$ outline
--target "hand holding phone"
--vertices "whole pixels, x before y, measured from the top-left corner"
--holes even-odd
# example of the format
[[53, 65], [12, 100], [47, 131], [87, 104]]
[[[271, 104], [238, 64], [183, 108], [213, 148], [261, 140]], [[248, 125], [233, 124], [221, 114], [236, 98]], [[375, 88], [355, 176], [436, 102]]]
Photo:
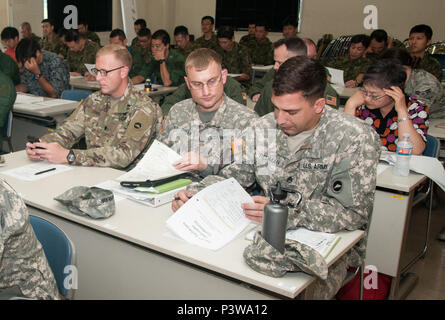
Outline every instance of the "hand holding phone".
[[[29, 136], [28, 134], [27, 138], [28, 142], [34, 144], [34, 143], [38, 143], [41, 142], [40, 139], [33, 136]], [[43, 149], [45, 148], [39, 147], [35, 147], [38, 149]]]

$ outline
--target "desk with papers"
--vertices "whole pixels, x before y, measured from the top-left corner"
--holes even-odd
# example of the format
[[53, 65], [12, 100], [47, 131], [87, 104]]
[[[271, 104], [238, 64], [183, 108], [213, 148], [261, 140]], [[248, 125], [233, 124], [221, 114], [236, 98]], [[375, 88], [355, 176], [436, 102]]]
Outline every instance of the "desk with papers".
[[[93, 220], [73, 214], [52, 198], [77, 185], [93, 186], [105, 181], [119, 177], [124, 172], [109, 168], [75, 167], [71, 170], [58, 174], [53, 174], [33, 182], [27, 182], [2, 174], [2, 172], [31, 164], [23, 151], [6, 155], [6, 166], [0, 169], [0, 174], [24, 199], [32, 214], [44, 217], [60, 226], [74, 242], [78, 255], [78, 289], [76, 293], [76, 299], [247, 299], [310, 298], [311, 294], [310, 288], [315, 279], [311, 276], [303, 273], [288, 273], [284, 278], [272, 278], [253, 271], [244, 261], [242, 254], [249, 241], [241, 234], [217, 252], [189, 244], [170, 235], [166, 222], [172, 215], [170, 203], [154, 209], [126, 199], [116, 202], [116, 214], [107, 220]], [[359, 231], [337, 233], [342, 238], [326, 259], [329, 266], [363, 238], [365, 232]]]

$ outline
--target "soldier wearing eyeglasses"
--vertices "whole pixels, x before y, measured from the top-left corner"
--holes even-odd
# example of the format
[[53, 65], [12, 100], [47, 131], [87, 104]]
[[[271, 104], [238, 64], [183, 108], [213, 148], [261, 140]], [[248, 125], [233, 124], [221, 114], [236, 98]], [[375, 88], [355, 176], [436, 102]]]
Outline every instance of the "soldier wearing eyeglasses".
[[[211, 49], [201, 48], [191, 52], [186, 61], [186, 74], [185, 80], [193, 98], [174, 104], [167, 117], [159, 140], [170, 146], [184, 157], [174, 165], [178, 170], [189, 171], [198, 171], [202, 177], [211, 174], [218, 174], [221, 168], [230, 163], [231, 156], [231, 144], [224, 146], [223, 142], [224, 130], [228, 135], [232, 129], [242, 130], [248, 126], [251, 120], [257, 117], [253, 111], [225, 95], [224, 86], [227, 80], [228, 71], [221, 66], [221, 56]], [[225, 158], [229, 163], [224, 163]]]
[[[52, 163], [61, 164], [67, 163], [73, 165], [111, 167], [124, 169], [135, 163], [152, 142], [161, 125], [162, 115], [161, 108], [144, 93], [134, 88], [128, 76], [132, 63], [131, 55], [126, 48], [118, 45], [109, 45], [98, 51], [96, 58], [96, 68], [92, 70], [101, 87], [100, 91], [92, 94], [82, 102], [68, 119], [53, 133], [43, 136], [38, 143], [27, 143], [26, 150], [29, 158], [34, 161], [47, 160]], [[73, 149], [73, 145], [84, 137], [87, 150]]]

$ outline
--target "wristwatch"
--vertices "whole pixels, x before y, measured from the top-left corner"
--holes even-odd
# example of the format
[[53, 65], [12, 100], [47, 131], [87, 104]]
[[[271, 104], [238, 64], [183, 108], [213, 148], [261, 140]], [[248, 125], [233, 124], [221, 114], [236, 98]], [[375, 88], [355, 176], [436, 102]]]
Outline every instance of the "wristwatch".
[[40, 73], [34, 76], [36, 80], [39, 80], [42, 76], [42, 74]]
[[159, 62], [161, 64], [165, 62], [165, 59], [160, 59]]
[[73, 164], [76, 158], [74, 153], [73, 149], [70, 149], [70, 150], [67, 156], [67, 160], [69, 164]]

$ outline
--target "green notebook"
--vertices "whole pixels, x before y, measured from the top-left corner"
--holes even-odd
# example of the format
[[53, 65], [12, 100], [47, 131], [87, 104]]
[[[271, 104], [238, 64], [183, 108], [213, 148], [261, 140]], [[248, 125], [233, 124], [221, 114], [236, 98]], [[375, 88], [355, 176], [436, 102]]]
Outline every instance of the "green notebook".
[[134, 189], [140, 192], [145, 192], [156, 193], [152, 191], [155, 190], [157, 194], [161, 194], [169, 191], [184, 187], [189, 185], [192, 184], [192, 180], [188, 179], [179, 179], [172, 181], [162, 185], [157, 186], [153, 188], [149, 188], [139, 187]]

